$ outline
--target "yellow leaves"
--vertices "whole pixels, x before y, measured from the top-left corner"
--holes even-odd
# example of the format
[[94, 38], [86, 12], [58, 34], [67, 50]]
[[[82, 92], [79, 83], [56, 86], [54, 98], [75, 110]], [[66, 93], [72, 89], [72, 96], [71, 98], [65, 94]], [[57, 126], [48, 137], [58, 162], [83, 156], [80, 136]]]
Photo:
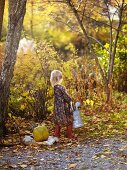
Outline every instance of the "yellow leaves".
[[88, 98], [86, 101], [86, 104], [90, 105], [90, 100]]
[[90, 105], [92, 108], [94, 104], [94, 101], [92, 100], [87, 99], [86, 101], [83, 101], [84, 105]]
[[12, 115], [11, 112], [10, 114], [9, 112], [8, 115], [11, 119]]
[[14, 116], [10, 113], [8, 113], [9, 118], [17, 119], [16, 118], [16, 116]]
[[25, 97], [30, 94], [29, 93], [27, 90], [25, 93], [24, 91], [21, 95], [24, 97]]
[[72, 34], [69, 32], [65, 32], [64, 30], [58, 29], [51, 29], [48, 31], [51, 36], [52, 36], [55, 43], [58, 47], [62, 46], [63, 45], [67, 45], [71, 43]]
[[109, 48], [109, 44], [107, 43], [103, 46], [107, 49]]
[[17, 99], [18, 102], [22, 100], [23, 99], [21, 96], [18, 98]]
[[94, 103], [95, 102], [91, 100], [91, 105], [93, 108]]
[[23, 110], [25, 109], [25, 105], [23, 104], [21, 104], [20, 109]]
[[109, 129], [113, 128], [113, 126], [114, 125], [110, 124], [108, 126]]

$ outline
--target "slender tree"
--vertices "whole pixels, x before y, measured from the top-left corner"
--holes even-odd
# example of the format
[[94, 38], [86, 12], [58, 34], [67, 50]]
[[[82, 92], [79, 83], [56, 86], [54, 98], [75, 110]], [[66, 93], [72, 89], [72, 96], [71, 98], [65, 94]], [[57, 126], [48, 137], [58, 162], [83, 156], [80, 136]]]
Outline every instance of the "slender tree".
[[33, 27], [33, 23], [34, 9], [34, 1], [32, 0], [30, 1], [31, 5], [31, 14], [30, 27], [31, 37], [34, 38]]
[[1, 39], [2, 27], [3, 23], [4, 9], [5, 4], [5, 0], [0, 0], [0, 41]]
[[28, 0], [9, 0], [9, 12], [8, 21], [8, 32], [6, 40], [5, 54], [1, 72], [0, 77], [0, 136], [2, 136], [4, 135], [6, 131], [5, 126], [5, 122], [7, 117], [7, 113], [8, 99], [10, 91], [10, 83], [13, 76], [14, 65], [15, 65], [16, 60], [16, 56], [20, 38], [23, 24], [24, 17], [26, 9], [26, 1]]

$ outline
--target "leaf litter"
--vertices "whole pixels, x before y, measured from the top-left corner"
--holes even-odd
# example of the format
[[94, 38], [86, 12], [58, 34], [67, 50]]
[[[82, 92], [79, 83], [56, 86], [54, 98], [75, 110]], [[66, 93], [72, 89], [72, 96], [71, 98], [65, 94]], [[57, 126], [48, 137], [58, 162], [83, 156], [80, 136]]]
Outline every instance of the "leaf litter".
[[[0, 141], [0, 170], [9, 169], [27, 169], [31, 170], [38, 169], [50, 169], [54, 170], [73, 169], [91, 169], [96, 166], [99, 166], [101, 170], [102, 168], [109, 169], [113, 166], [117, 169], [127, 169], [127, 140], [127, 129], [125, 125], [126, 123], [127, 114], [114, 113], [110, 112], [102, 112], [104, 113], [99, 113], [87, 115], [84, 112], [83, 116], [85, 123], [84, 128], [74, 129], [75, 139], [69, 142], [65, 136], [64, 129], [59, 142], [54, 144], [51, 146], [46, 146], [41, 143], [40, 144], [36, 143], [27, 144], [23, 143], [23, 139], [25, 135], [32, 135], [33, 128], [37, 126], [39, 123], [32, 121], [28, 121], [23, 118], [17, 117], [15, 122], [15, 119], [9, 118], [7, 125], [9, 133], [5, 138]], [[53, 124], [49, 121], [44, 121], [49, 129], [51, 135], [53, 131]]]

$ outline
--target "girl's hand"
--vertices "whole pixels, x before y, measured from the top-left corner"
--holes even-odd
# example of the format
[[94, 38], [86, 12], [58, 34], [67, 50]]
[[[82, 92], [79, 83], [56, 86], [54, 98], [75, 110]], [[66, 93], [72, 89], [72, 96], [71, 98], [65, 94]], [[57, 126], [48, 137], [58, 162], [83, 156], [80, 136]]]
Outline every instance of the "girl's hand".
[[74, 111], [73, 102], [71, 100], [70, 105], [71, 112], [72, 111]]

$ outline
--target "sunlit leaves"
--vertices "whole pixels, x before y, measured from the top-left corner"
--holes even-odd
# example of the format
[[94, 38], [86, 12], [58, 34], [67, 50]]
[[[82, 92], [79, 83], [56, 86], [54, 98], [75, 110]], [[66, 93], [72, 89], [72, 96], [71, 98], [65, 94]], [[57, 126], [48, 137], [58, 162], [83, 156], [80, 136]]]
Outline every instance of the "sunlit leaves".
[[[55, 12], [56, 10], [57, 9], [53, 5], [42, 3], [42, 1], [34, 2], [36, 1], [31, 2], [33, 1], [28, 1], [27, 6], [27, 10], [26, 15], [24, 21], [24, 31], [30, 35], [32, 30], [33, 32], [34, 37], [38, 36], [36, 37], [40, 38], [44, 38], [44, 37], [46, 33], [46, 31], [48, 31], [53, 25], [52, 20], [50, 16], [51, 12]], [[33, 6], [32, 4], [33, 2]]]
[[94, 101], [92, 100], [86, 99], [88, 100], [84, 101], [83, 102], [85, 106], [89, 105], [93, 107], [94, 103]]
[[[51, 70], [52, 70], [59, 67], [58, 64], [59, 59], [58, 56], [57, 52], [49, 45], [44, 42], [41, 42], [36, 45], [36, 48], [33, 54], [28, 52], [29, 53], [25, 55], [21, 54], [19, 55], [16, 63], [14, 73], [14, 77], [12, 81], [11, 92], [11, 94], [9, 102], [9, 106], [10, 110], [11, 110], [17, 114], [21, 113], [24, 114], [33, 116], [34, 114], [40, 110], [42, 113], [45, 108], [42, 108], [51, 105], [51, 104], [48, 99], [48, 102], [47, 99], [47, 95], [51, 100], [52, 98], [52, 92], [50, 87], [49, 80]], [[39, 101], [44, 103], [41, 103], [39, 106]], [[40, 98], [38, 97], [41, 96]]]
[[69, 47], [71, 44], [71, 40], [73, 36], [71, 33], [66, 31], [67, 30], [59, 29], [49, 29], [48, 32], [49, 36], [48, 34], [49, 38], [49, 40], [59, 49], [63, 47], [63, 51], [64, 49], [67, 50], [71, 51], [71, 48]]

